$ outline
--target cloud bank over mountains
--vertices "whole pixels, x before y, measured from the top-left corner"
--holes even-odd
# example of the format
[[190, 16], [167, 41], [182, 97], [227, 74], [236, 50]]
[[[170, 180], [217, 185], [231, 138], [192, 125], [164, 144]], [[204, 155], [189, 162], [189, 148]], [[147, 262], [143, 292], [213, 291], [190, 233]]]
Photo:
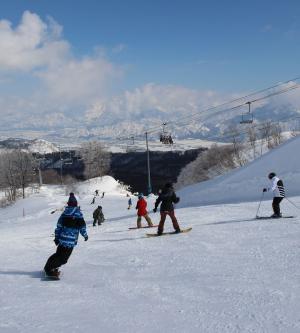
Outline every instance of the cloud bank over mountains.
[[[77, 128], [81, 129], [83, 135], [114, 136], [125, 131], [136, 133], [145, 129], [149, 126], [160, 124], [165, 121], [174, 121], [178, 118], [194, 114], [211, 106], [217, 105], [243, 95], [243, 92], [228, 94], [207, 90], [198, 90], [170, 84], [166, 85], [146, 82], [141, 86], [131, 90], [126, 89], [126, 77], [130, 75], [130, 66], [114, 62], [102, 51], [103, 47], [95, 45], [95, 51], [80, 57], [75, 55], [71, 44], [63, 37], [63, 27], [50, 17], [44, 20], [38, 15], [29, 11], [25, 11], [19, 23], [15, 26], [9, 21], [5, 19], [0, 19], [0, 109], [1, 121], [0, 130], [38, 130], [43, 131], [52, 130], [63, 135]], [[278, 97], [265, 103], [271, 105], [281, 103], [297, 105], [300, 99], [299, 92], [294, 91], [287, 96]], [[176, 128], [187, 134], [210, 130], [202, 124], [203, 119], [198, 118], [199, 123], [192, 122]], [[121, 43], [110, 50], [119, 53], [126, 52], [125, 44]], [[225, 114], [217, 116], [218, 122], [230, 115]], [[125, 89], [117, 91], [115, 87], [119, 87], [122, 82]], [[211, 119], [212, 126], [216, 126], [216, 120]]]

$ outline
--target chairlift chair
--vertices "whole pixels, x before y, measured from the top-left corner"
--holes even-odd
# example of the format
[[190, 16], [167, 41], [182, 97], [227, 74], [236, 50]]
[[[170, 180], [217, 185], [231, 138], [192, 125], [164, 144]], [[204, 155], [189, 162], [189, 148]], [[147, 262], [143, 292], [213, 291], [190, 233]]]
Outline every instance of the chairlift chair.
[[164, 144], [173, 144], [173, 140], [171, 134], [166, 131], [166, 127], [167, 123], [165, 122], [166, 123], [162, 123], [162, 131], [160, 135], [160, 142], [162, 142]]
[[247, 102], [244, 104], [248, 104], [248, 106], [249, 108], [247, 113], [242, 114], [242, 118], [240, 122], [240, 124], [252, 124], [254, 119], [253, 113], [251, 111], [251, 102]]

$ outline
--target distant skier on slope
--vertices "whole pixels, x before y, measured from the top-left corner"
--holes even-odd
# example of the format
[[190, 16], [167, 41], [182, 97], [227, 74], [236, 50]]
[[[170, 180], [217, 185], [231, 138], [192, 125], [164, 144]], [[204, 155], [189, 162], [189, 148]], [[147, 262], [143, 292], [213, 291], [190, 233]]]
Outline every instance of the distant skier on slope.
[[128, 211], [130, 209], [132, 205], [132, 201], [131, 197], [129, 197], [128, 202], [128, 209], [127, 207]]
[[93, 213], [93, 217], [94, 221], [93, 222], [93, 226], [96, 226], [96, 224], [100, 225], [104, 222], [105, 218], [104, 220], [104, 215], [102, 211], [102, 206], [98, 206], [94, 211]]
[[46, 275], [50, 277], [59, 278], [60, 273], [58, 269], [60, 266], [66, 264], [74, 248], [77, 244], [79, 233], [83, 236], [85, 241], [87, 241], [88, 237], [86, 229], [86, 224], [83, 217], [79, 207], [77, 207], [77, 201], [74, 195], [74, 193], [70, 193], [68, 202], [67, 206], [57, 222], [57, 226], [55, 230], [55, 237], [54, 241], [57, 246], [56, 253], [50, 256], [44, 268]]
[[177, 197], [171, 183], [166, 183], [164, 187], [158, 197], [155, 203], [155, 207], [152, 211], [156, 212], [159, 205], [161, 203], [160, 209], [160, 213], [161, 217], [158, 228], [157, 234], [160, 235], [163, 233], [164, 225], [166, 218], [167, 215], [169, 215], [171, 219], [176, 233], [180, 233], [181, 231], [177, 220], [175, 216], [173, 203], [178, 203], [179, 201], [179, 197]]
[[285, 191], [283, 183], [281, 179], [277, 177], [275, 173], [271, 172], [268, 176], [271, 182], [271, 186], [263, 189], [263, 192], [272, 191], [273, 193], [273, 203], [272, 201], [273, 214], [271, 217], [280, 218], [282, 215], [280, 211], [280, 203], [283, 199], [285, 196]]
[[152, 227], [153, 225], [151, 218], [150, 218], [146, 209], [147, 207], [147, 202], [144, 198], [143, 193], [140, 193], [138, 196], [138, 200], [136, 206], [138, 218], [137, 216], [137, 228], [141, 228], [142, 227], [141, 222], [143, 216], [147, 222], [149, 227]]

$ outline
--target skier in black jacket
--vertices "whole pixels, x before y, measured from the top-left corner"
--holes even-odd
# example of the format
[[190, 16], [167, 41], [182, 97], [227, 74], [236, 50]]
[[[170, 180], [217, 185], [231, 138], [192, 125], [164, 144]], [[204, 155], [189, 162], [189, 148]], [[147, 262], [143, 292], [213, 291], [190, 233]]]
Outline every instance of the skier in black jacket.
[[160, 209], [160, 213], [161, 217], [158, 228], [157, 234], [160, 235], [163, 233], [164, 225], [166, 218], [167, 215], [169, 215], [171, 219], [176, 233], [180, 233], [180, 228], [174, 212], [174, 207], [173, 203], [178, 203], [179, 201], [179, 197], [177, 197], [175, 192], [172, 186], [172, 184], [168, 183], [166, 183], [155, 203], [155, 207], [153, 211], [156, 212], [159, 205], [161, 203]]

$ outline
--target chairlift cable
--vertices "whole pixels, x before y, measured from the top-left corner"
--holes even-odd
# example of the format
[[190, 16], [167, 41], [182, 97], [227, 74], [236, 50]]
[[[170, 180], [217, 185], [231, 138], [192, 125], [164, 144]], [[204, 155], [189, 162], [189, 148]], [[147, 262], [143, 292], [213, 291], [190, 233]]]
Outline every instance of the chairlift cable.
[[[232, 100], [212, 107], [209, 107], [203, 110], [187, 116], [180, 117], [173, 121], [165, 122], [162, 124], [180, 124], [181, 120], [191, 120], [187, 124], [183, 123], [181, 125], [187, 125], [193, 120], [197, 120], [197, 117], [201, 116], [203, 113], [214, 110], [226, 105], [234, 103], [241, 100], [244, 100], [250, 97], [284, 85], [293, 82], [300, 80], [300, 76], [294, 78], [274, 85], [260, 90], [238, 98]], [[292, 86], [272, 93], [262, 97], [251, 100], [229, 108], [221, 110], [214, 114], [214, 115], [228, 111], [231, 111], [240, 108], [246, 104], [257, 102], [292, 90], [299, 88], [300, 84], [298, 82]], [[161, 125], [147, 129], [143, 134], [138, 134], [133, 137], [140, 138], [144, 137], [147, 132], [148, 136], [150, 134], [157, 133], [161, 129]], [[128, 136], [126, 137], [117, 137], [121, 140], [125, 140]]]

